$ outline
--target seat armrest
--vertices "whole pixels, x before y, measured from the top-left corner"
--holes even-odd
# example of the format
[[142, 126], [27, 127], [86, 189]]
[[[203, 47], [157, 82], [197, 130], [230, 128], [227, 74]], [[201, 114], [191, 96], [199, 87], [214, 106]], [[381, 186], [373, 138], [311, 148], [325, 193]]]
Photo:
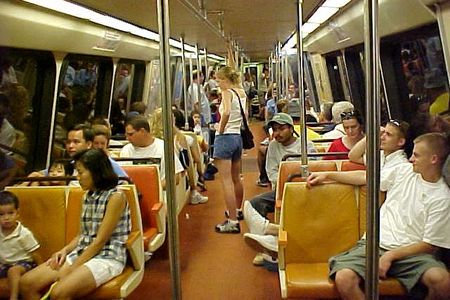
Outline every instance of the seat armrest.
[[277, 199], [275, 204], [275, 208], [277, 209], [281, 209], [282, 203], [282, 201], [278, 199]]
[[159, 203], [155, 203], [152, 207], [151, 209], [151, 213], [152, 213], [156, 214], [157, 213], [162, 209], [163, 205], [163, 203], [161, 202], [157, 202]]
[[143, 267], [144, 263], [143, 243], [142, 234], [142, 233], [138, 231], [135, 231], [130, 233], [126, 242], [126, 247], [130, 257], [132, 265], [135, 270], [139, 270]]
[[283, 248], [287, 246], [287, 232], [283, 230], [280, 229], [279, 232], [278, 243], [279, 247], [283, 247]]

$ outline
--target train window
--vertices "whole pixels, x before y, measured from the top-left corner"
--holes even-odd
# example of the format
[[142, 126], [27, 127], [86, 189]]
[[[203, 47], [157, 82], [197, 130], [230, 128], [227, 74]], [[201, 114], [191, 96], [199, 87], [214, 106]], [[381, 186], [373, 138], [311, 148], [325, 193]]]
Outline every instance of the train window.
[[55, 119], [54, 139], [52, 151], [52, 158], [58, 158], [64, 156], [65, 148], [64, 141], [68, 130], [78, 124], [86, 123], [90, 118], [101, 115], [107, 117], [109, 105], [112, 71], [112, 61], [108, 58], [77, 55], [69, 55], [64, 59], [61, 71], [59, 83], [59, 90], [57, 104], [57, 113]]
[[15, 161], [18, 168], [18, 175], [23, 175], [36, 168], [41, 168], [45, 166], [46, 154], [48, 147], [48, 140], [50, 125], [50, 117], [55, 77], [55, 65], [53, 57], [50, 52], [4, 48], [0, 47], [0, 91], [2, 95], [0, 105], [0, 143], [1, 151], [10, 155]]
[[439, 36], [429, 36], [405, 42], [401, 44], [400, 51], [402, 67], [402, 71], [406, 81], [408, 90], [410, 95], [419, 95], [426, 96], [427, 101], [423, 101], [419, 106], [413, 108], [413, 112], [419, 110], [429, 111], [433, 114], [437, 114], [442, 113], [448, 110], [448, 103], [449, 93], [448, 82], [441, 42]]
[[328, 56], [327, 58], [326, 56], [327, 66], [328, 72], [331, 86], [332, 94], [334, 101], [341, 101], [345, 99], [345, 98], [341, 76], [339, 69], [338, 61], [337, 56]]

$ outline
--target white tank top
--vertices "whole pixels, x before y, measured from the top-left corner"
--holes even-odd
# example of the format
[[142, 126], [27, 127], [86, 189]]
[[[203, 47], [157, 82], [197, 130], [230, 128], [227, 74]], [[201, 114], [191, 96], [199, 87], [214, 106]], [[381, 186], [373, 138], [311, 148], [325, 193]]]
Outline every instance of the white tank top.
[[[240, 134], [240, 132], [242, 117], [241, 115], [239, 102], [240, 100], [245, 113], [246, 101], [246, 97], [242, 97], [238, 98], [238, 97], [235, 92], [234, 92], [230, 89], [228, 89], [232, 96], [230, 114], [229, 120], [225, 126], [224, 134]], [[223, 103], [221, 103], [219, 107], [219, 112], [222, 116], [224, 108], [223, 107]]]

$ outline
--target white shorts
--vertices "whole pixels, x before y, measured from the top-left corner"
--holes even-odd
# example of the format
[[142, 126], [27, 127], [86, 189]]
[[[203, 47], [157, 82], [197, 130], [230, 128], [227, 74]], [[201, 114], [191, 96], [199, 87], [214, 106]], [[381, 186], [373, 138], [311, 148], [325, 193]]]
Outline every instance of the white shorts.
[[[112, 259], [93, 258], [83, 264], [91, 271], [93, 276], [96, 283], [96, 287], [100, 287], [99, 286], [122, 273], [124, 268], [124, 264], [116, 260]], [[69, 264], [71, 264], [74, 262], [70, 259], [66, 259]]]

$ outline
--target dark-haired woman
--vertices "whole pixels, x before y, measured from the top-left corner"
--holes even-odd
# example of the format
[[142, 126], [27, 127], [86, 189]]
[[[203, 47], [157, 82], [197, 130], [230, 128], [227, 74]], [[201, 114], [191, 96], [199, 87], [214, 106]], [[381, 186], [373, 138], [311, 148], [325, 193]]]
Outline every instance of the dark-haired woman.
[[[364, 122], [362, 117], [359, 112], [355, 110], [356, 111], [345, 112], [341, 113], [341, 118], [343, 127], [345, 131], [346, 135], [340, 138], [334, 140], [330, 146], [327, 152], [350, 152], [354, 145], [364, 137]], [[343, 155], [326, 156], [322, 159], [331, 160], [344, 160], [349, 158], [347, 154]]]
[[22, 277], [20, 284], [21, 293], [24, 299], [41, 299], [40, 290], [53, 283], [50, 294], [50, 299], [66, 299], [79, 298], [88, 294], [104, 283], [122, 273], [126, 260], [126, 251], [125, 244], [130, 231], [130, 215], [125, 196], [117, 190], [118, 179], [113, 170], [110, 162], [104, 151], [97, 149], [92, 149], [77, 153], [74, 157], [80, 185], [86, 192], [83, 201], [80, 232], [71, 242], [59, 251], [53, 254], [50, 259]]

